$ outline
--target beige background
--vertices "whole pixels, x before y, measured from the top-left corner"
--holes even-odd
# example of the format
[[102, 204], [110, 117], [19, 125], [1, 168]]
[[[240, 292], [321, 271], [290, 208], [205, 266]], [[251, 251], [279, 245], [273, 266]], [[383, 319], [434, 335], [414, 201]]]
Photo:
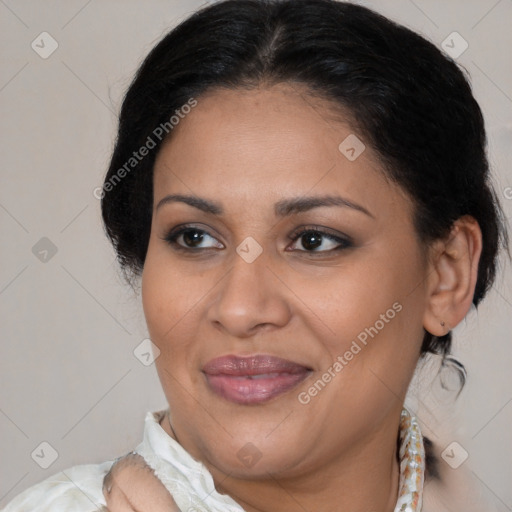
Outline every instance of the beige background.
[[[142, 58], [165, 32], [203, 3], [199, 1], [157, 0], [144, 1], [96, 0], [46, 1], [0, 0], [1, 75], [0, 79], [1, 159], [0, 219], [3, 244], [0, 271], [0, 295], [2, 347], [0, 381], [0, 419], [1, 443], [0, 505], [4, 505], [23, 489], [71, 465], [104, 461], [127, 452], [139, 443], [146, 411], [166, 407], [153, 366], [144, 366], [132, 353], [147, 335], [138, 298], [123, 284], [117, 272], [113, 251], [103, 235], [98, 201], [92, 191], [101, 184], [113, 143], [121, 97]], [[470, 455], [465, 464], [493, 495], [512, 511], [512, 393], [511, 362], [512, 302], [511, 277], [509, 265], [486, 301], [457, 331], [455, 351], [468, 370], [468, 385], [455, 403], [431, 387], [426, 371], [419, 378], [421, 400], [410, 398], [427, 432], [443, 432], [449, 424], [452, 432], [438, 438], [444, 445], [456, 440]], [[512, 43], [512, 2], [508, 0], [435, 0], [390, 0], [363, 3], [428, 36], [438, 47], [453, 30], [459, 32], [470, 46], [457, 60], [470, 72], [475, 94], [485, 114], [496, 187], [510, 219], [512, 205], [512, 99], [512, 67], [509, 54]], [[44, 60], [30, 46], [44, 30], [58, 42], [58, 50]], [[32, 452], [41, 454], [40, 442], [49, 442], [59, 457], [45, 470], [30, 457]], [[57, 252], [45, 262], [36, 257], [32, 248], [45, 236], [55, 245]], [[53, 451], [45, 446], [38, 462], [49, 462]]]

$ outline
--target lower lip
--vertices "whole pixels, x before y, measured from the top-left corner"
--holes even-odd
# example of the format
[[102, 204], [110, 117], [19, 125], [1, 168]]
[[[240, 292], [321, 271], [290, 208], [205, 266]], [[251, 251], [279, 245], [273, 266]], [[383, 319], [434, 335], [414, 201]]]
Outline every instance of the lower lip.
[[310, 370], [297, 374], [278, 373], [273, 376], [252, 379], [245, 377], [238, 377], [226, 375], [213, 375], [205, 374], [209, 387], [213, 392], [234, 403], [246, 405], [264, 403], [292, 389], [304, 380], [310, 374]]

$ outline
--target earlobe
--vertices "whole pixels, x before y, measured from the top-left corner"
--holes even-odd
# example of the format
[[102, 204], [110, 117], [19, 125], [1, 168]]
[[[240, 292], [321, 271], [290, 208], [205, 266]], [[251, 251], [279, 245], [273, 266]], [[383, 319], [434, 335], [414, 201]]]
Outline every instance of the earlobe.
[[482, 248], [482, 236], [480, 228], [476, 220], [470, 216], [464, 216], [455, 221], [449, 236], [442, 240], [436, 241], [432, 248], [427, 289], [427, 307], [425, 311], [423, 327], [434, 336], [443, 336], [460, 323], [471, 307], [478, 274], [478, 265]]

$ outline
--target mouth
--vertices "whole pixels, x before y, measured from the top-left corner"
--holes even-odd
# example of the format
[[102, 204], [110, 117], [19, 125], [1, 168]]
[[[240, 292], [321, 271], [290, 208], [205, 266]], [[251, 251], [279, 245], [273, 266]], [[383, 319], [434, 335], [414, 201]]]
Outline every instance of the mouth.
[[243, 405], [258, 404], [266, 402], [295, 388], [310, 375], [312, 371], [310, 367], [288, 360], [269, 355], [259, 355], [244, 357], [229, 355], [210, 360], [202, 369], [209, 387], [211, 391], [229, 401]]

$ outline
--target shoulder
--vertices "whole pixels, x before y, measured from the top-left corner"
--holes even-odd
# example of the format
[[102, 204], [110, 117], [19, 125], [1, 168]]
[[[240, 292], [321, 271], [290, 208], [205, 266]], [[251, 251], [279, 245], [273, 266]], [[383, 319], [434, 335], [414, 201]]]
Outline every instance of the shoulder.
[[102, 490], [103, 478], [112, 466], [112, 461], [107, 461], [99, 464], [79, 465], [64, 470], [27, 489], [12, 500], [1, 512], [98, 512], [105, 504]]
[[[115, 461], [111, 460], [96, 464], [77, 465], [61, 471], [30, 487], [10, 501], [5, 508], [1, 509], [1, 512], [99, 512], [107, 509], [103, 493], [103, 480]], [[149, 435], [149, 431], [154, 430], [165, 411], [147, 412], [145, 422], [145, 438]], [[139, 446], [145, 446], [148, 442], [147, 440]]]

